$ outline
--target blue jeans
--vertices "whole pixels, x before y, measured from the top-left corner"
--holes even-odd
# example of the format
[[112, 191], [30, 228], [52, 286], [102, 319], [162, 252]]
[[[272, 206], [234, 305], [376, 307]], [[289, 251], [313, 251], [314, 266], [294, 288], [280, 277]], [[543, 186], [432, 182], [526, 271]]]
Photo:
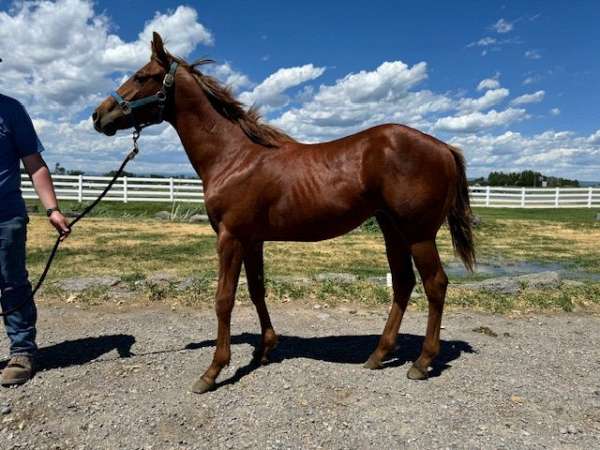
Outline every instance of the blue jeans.
[[[9, 220], [0, 220], [0, 302], [3, 310], [7, 310], [19, 304], [25, 299], [31, 296], [32, 288], [29, 282], [26, 267], [26, 246], [28, 217], [15, 217]], [[37, 312], [35, 304], [33, 300], [3, 319], [8, 337], [11, 343], [10, 350], [11, 356], [20, 355], [34, 355], [37, 349], [35, 340], [36, 336], [36, 330]]]

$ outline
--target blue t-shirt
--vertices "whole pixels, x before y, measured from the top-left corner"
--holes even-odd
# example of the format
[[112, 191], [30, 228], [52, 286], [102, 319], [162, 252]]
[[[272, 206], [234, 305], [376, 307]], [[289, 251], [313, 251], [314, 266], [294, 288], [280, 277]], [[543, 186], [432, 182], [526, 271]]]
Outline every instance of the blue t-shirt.
[[31, 120], [24, 107], [15, 99], [0, 94], [0, 220], [6, 220], [16, 217], [26, 215], [25, 203], [21, 194], [20, 159], [36, 153], [41, 153], [44, 149], [36, 134]]

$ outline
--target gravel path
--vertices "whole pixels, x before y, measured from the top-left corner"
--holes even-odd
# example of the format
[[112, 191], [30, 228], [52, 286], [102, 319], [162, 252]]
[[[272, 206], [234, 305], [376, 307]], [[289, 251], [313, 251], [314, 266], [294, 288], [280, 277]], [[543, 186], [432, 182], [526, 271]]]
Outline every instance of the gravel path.
[[[404, 321], [398, 349], [384, 370], [369, 371], [362, 368], [384, 325], [386, 311], [355, 308], [315, 309], [305, 304], [271, 307], [274, 324], [282, 339], [273, 364], [256, 368], [247, 366], [257, 339], [258, 322], [251, 306], [235, 307], [233, 328], [232, 365], [223, 372], [218, 390], [201, 396], [189, 393], [192, 382], [208, 364], [212, 356], [215, 319], [209, 307], [198, 310], [149, 306], [117, 311], [101, 307], [88, 308], [43, 306], [40, 310], [40, 374], [25, 387], [0, 390], [0, 441], [2, 449], [57, 448], [113, 449], [262, 448], [600, 448], [600, 317], [574, 314], [514, 318], [453, 311], [445, 315], [442, 354], [428, 382], [417, 382], [406, 379], [409, 362], [417, 357], [427, 316], [410, 310]], [[3, 337], [0, 349], [8, 345]]]

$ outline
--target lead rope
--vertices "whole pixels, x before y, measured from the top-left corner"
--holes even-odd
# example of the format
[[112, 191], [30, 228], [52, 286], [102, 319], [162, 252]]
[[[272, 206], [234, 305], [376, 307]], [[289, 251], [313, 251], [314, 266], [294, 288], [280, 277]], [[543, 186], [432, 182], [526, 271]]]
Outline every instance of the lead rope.
[[[133, 148], [126, 157], [112, 179], [98, 197], [70, 222], [69, 229], [73, 228], [75, 224], [85, 217], [106, 195], [110, 190], [115, 182], [122, 174], [126, 166], [139, 152], [138, 141], [141, 129], [136, 129], [133, 134]], [[42, 285], [49, 271], [53, 261], [56, 255], [61, 242], [62, 235], [58, 235], [44, 269], [30, 296], [14, 307], [6, 311], [0, 312], [0, 317], [7, 316], [17, 311], [33, 300], [37, 292]]]

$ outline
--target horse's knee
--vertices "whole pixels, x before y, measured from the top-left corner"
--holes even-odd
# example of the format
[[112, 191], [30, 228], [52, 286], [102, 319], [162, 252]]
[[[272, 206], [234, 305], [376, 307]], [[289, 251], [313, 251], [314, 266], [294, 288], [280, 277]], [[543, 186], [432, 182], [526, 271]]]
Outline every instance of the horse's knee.
[[448, 284], [448, 278], [445, 272], [440, 268], [435, 274], [424, 281], [424, 288], [429, 300], [436, 302], [443, 302], [447, 288]]
[[227, 320], [231, 315], [233, 307], [233, 299], [229, 296], [224, 297], [217, 297], [215, 301], [215, 311], [218, 318], [223, 320]]

